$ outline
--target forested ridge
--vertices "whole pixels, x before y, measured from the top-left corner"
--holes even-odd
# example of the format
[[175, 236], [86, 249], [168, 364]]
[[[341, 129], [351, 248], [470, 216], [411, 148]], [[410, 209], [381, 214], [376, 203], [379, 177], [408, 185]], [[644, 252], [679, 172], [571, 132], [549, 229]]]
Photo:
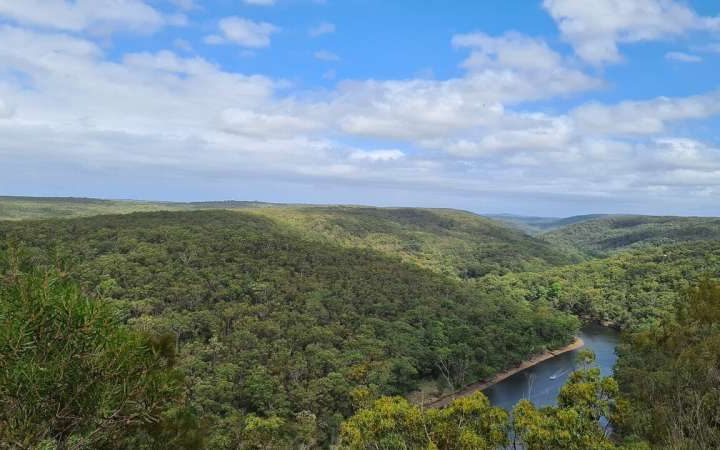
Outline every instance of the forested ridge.
[[501, 274], [513, 271], [533, 271], [578, 262], [578, 257], [556, 249], [546, 241], [533, 237], [492, 220], [468, 212], [444, 209], [343, 207], [290, 207], [257, 209], [252, 212], [266, 216], [291, 227], [304, 235], [334, 242], [347, 247], [369, 248], [394, 256], [399, 256], [404, 260], [446, 275], [463, 279], [478, 278], [488, 274]]
[[[282, 206], [242, 203], [192, 204], [191, 211], [163, 211], [97, 216], [65, 219], [0, 221], [0, 321], [4, 332], [0, 332], [0, 441], [8, 448], [322, 448], [498, 448], [515, 443], [529, 449], [638, 448], [715, 448], [717, 394], [711, 369], [719, 354], [714, 342], [720, 303], [715, 281], [720, 273], [720, 242], [715, 232], [716, 218], [590, 217], [570, 219], [558, 229], [530, 236], [502, 223], [460, 211], [395, 208]], [[572, 376], [555, 408], [537, 409], [530, 403], [520, 403], [511, 416], [489, 405], [481, 393], [432, 413], [409, 403], [402, 397], [431, 381], [447, 392], [489, 376], [546, 349], [570, 343], [581, 321], [598, 321], [627, 330], [615, 380], [601, 378], [586, 354], [583, 370]], [[613, 437], [597, 423], [600, 416], [612, 419], [617, 434]], [[56, 392], [54, 409], [42, 410], [44, 392]], [[37, 395], [24, 403], [21, 386], [38, 385]], [[72, 409], [72, 421], [52, 413]], [[675, 374], [685, 381], [679, 386], [671, 381]]]
[[608, 216], [604, 214], [594, 214], [564, 217], [565, 218], [551, 217], [523, 216], [508, 214], [492, 214], [487, 216], [488, 217], [506, 223], [531, 234], [535, 235], [559, 229], [575, 223], [579, 223]]
[[647, 246], [576, 264], [549, 269], [543, 272], [512, 273], [502, 276], [487, 276], [475, 282], [480, 290], [491, 292], [501, 291], [505, 297], [531, 301], [544, 300], [563, 310], [585, 319], [603, 322], [624, 329], [652, 326], [673, 313], [678, 298], [685, 290], [705, 277], [720, 277], [720, 241], [710, 240], [659, 246]]
[[596, 218], [575, 223], [543, 234], [543, 238], [559, 246], [574, 248], [593, 256], [607, 255], [611, 252], [652, 245], [665, 245], [697, 241], [711, 241], [720, 240], [720, 218], [706, 217], [641, 216], [625, 215], [615, 215]]
[[202, 209], [241, 209], [267, 207], [272, 205], [259, 202], [243, 201], [192, 202], [188, 203], [174, 202], [161, 202], [122, 200], [110, 200], [90, 198], [56, 197], [14, 197], [0, 196], [0, 220], [22, 220], [87, 217], [105, 214], [123, 214], [136, 212], [198, 210]]
[[474, 278], [490, 273], [506, 273], [510, 271], [538, 270], [548, 267], [576, 262], [579, 257], [555, 249], [547, 242], [503, 225], [496, 221], [463, 211], [444, 209], [406, 208], [373, 208], [353, 206], [301, 206], [232, 201], [186, 203], [119, 201], [93, 199], [0, 197], [0, 220], [20, 220], [66, 218], [155, 211], [235, 210], [257, 214], [271, 218], [309, 239], [332, 242], [345, 247], [373, 249], [444, 274], [459, 278]]

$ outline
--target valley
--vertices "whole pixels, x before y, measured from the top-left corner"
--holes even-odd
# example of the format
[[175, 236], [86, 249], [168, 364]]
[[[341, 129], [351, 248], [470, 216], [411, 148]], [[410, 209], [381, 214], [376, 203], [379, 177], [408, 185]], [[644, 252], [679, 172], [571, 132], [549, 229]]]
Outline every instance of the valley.
[[[481, 389], [493, 405], [512, 411], [519, 400], [528, 399], [538, 406], [554, 405], [564, 383], [571, 383], [580, 350], [572, 342], [579, 335], [596, 355], [601, 376], [611, 376], [617, 337], [592, 327], [596, 323], [612, 324], [630, 335], [670, 320], [685, 290], [720, 271], [720, 243], [715, 236], [716, 219], [590, 216], [554, 221], [555, 225], [528, 234], [515, 225], [466, 212], [450, 210], [225, 203], [198, 205], [113, 203], [85, 200], [10, 200], [0, 200], [0, 211], [15, 211], [12, 220], [0, 221], [0, 267], [8, 281], [20, 273], [42, 273], [78, 287], [81, 293], [117, 311], [121, 328], [170, 338], [174, 344], [173, 365], [189, 388], [185, 404], [201, 422], [202, 439], [209, 448], [232, 448], [258, 439], [282, 448], [304, 446], [327, 448], [342, 441], [343, 422], [376, 401], [395, 396], [440, 400], [425, 406], [452, 410], [453, 400], [472, 401]], [[80, 211], [81, 217], [67, 218], [69, 210]], [[100, 216], [87, 207], [102, 204]], [[27, 219], [42, 210], [43, 219]]]

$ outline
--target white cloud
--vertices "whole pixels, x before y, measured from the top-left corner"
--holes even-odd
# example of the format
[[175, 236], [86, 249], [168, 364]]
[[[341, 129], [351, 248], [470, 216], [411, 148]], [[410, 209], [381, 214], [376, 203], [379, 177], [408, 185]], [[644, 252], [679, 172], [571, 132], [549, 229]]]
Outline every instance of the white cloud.
[[507, 94], [515, 90], [523, 100], [532, 100], [546, 96], [561, 95], [598, 88], [601, 84], [598, 80], [588, 76], [547, 45], [543, 40], [534, 38], [515, 32], [509, 32], [499, 36], [491, 36], [480, 32], [476, 33], [455, 35], [452, 41], [456, 48], [467, 48], [471, 50], [470, 55], [461, 65], [470, 72], [470, 76], [495, 84]]
[[250, 5], [265, 6], [271, 6], [275, 4], [277, 0], [243, 0], [246, 4]]
[[182, 17], [164, 15], [141, 0], [78, 0], [74, 1], [58, 0], [0, 0], [0, 17], [4, 17], [21, 24], [75, 32], [88, 31], [101, 32], [120, 31], [143, 32], [151, 32], [169, 24], [182, 24]]
[[250, 110], [228, 109], [221, 112], [220, 125], [223, 130], [232, 133], [250, 136], [262, 137], [273, 136], [287, 136], [291, 137], [304, 134], [324, 127], [319, 123], [302, 117], [301, 114], [265, 113]]
[[543, 5], [557, 23], [563, 35], [573, 46], [578, 55], [587, 61], [594, 64], [613, 63], [621, 61], [622, 57], [618, 48], [619, 44], [670, 38], [683, 35], [692, 30], [720, 30], [720, 17], [701, 17], [686, 5], [674, 0], [599, 0], [587, 1], [565, 0], [544, 0]]
[[281, 30], [275, 26], [266, 22], [257, 22], [247, 19], [239, 17], [227, 17], [219, 20], [219, 26], [222, 36], [216, 35], [209, 35], [204, 39], [207, 44], [215, 45], [229, 43], [237, 44], [244, 47], [255, 48], [269, 47], [271, 40], [271, 35]]
[[688, 63], [698, 63], [704, 60], [699, 56], [682, 52], [672, 51], [674, 52], [669, 52], [665, 54], [665, 58], [669, 60]]
[[464, 76], [445, 80], [412, 79], [408, 80], [360, 81], [341, 83], [332, 103], [334, 117], [338, 117], [341, 129], [347, 133], [369, 137], [412, 140], [416, 142], [453, 138], [456, 134], [475, 130], [476, 134], [486, 128], [495, 128], [508, 121], [507, 107], [533, 101], [568, 95], [598, 88], [602, 83], [572, 66], [543, 42], [515, 33], [494, 37], [481, 33], [455, 36], [453, 43], [456, 47], [471, 48], [471, 56], [462, 64], [468, 71]]
[[562, 69], [564, 62], [561, 56], [550, 48], [543, 40], [533, 38], [514, 32], [510, 32], [498, 37], [491, 36], [481, 32], [476, 33], [455, 35], [452, 40], [454, 46], [460, 48], [468, 48], [472, 50], [470, 57], [463, 63], [463, 67], [474, 71], [499, 68], [533, 71], [551, 71], [557, 68]]
[[[557, 151], [570, 144], [574, 136], [574, 130], [568, 118], [562, 117], [550, 117], [540, 114], [531, 114], [523, 117], [522, 126], [513, 126], [512, 119], [498, 125], [495, 129], [485, 130], [477, 136], [469, 136], [453, 140], [427, 140], [421, 144], [426, 147], [440, 149], [454, 155], [472, 158], [486, 156], [496, 152], [516, 153], [520, 151], [540, 152], [547, 151]], [[515, 120], [523, 116], [521, 115], [516, 115]]]
[[692, 119], [700, 119], [720, 114], [720, 92], [714, 92], [709, 94], [682, 98], [674, 98], [660, 97], [652, 100], [640, 101], [627, 101], [611, 106], [595, 103], [587, 104], [573, 110], [571, 114], [580, 129], [589, 133], [638, 135], [649, 134], [655, 134], [663, 132], [669, 122]]
[[376, 138], [407, 139], [418, 139], [444, 136], [455, 131], [492, 122], [502, 115], [503, 109], [501, 104], [484, 98], [487, 92], [473, 87], [473, 81], [457, 79], [444, 82], [439, 82], [423, 80], [346, 82], [341, 83], [331, 105], [339, 119], [341, 129], [347, 133]]
[[0, 27], [0, 64], [21, 71], [32, 89], [28, 90], [21, 85], [13, 86], [12, 80], [5, 80], [8, 101], [18, 105], [15, 120], [21, 123], [61, 123], [70, 128], [85, 127], [130, 130], [163, 130], [168, 133], [184, 134], [200, 126], [223, 109], [240, 105], [252, 107], [262, 104], [271, 96], [274, 89], [273, 81], [261, 76], [246, 76], [224, 72], [213, 64], [201, 58], [182, 58], [170, 52], [128, 54], [119, 64], [106, 60], [101, 50], [89, 41], [60, 34], [35, 33], [11, 27]]
[[720, 170], [720, 150], [712, 148], [696, 140], [685, 138], [661, 138], [654, 141], [654, 149], [652, 158], [667, 169], [684, 169], [700, 171], [715, 171]]
[[[718, 93], [675, 99], [662, 98], [609, 105], [590, 104], [567, 113], [542, 111], [532, 102], [582, 92], [602, 85], [539, 40], [520, 35], [489, 36], [478, 34], [458, 36], [453, 44], [470, 52], [464, 73], [449, 79], [366, 80], [346, 81], [320, 92], [288, 91], [286, 83], [265, 77], [235, 73], [201, 57], [167, 51], [108, 55], [100, 45], [75, 35], [0, 25], [0, 65], [22, 77], [0, 76], [0, 179], [7, 182], [20, 174], [52, 175], [72, 173], [78, 187], [86, 175], [132, 179], [144, 176], [155, 186], [169, 179], [189, 189], [209, 184], [256, 186], [254, 181], [320, 183], [365, 193], [369, 186], [383, 186], [386, 192], [423, 191], [423, 202], [427, 194], [504, 199], [511, 195], [570, 197], [606, 199], [611, 206], [619, 199], [637, 198], [645, 202], [656, 194], [664, 204], [676, 197], [680, 203], [702, 195], [710, 202], [720, 183], [711, 179], [720, 172], [717, 145], [674, 136], [667, 130], [673, 121], [707, 117], [718, 112]], [[543, 61], [524, 61], [533, 55], [553, 62], [551, 68]]]
[[388, 149], [386, 150], [356, 150], [351, 152], [349, 156], [350, 160], [355, 160], [375, 162], [380, 162], [395, 161], [404, 158], [405, 156], [404, 152], [394, 149]]
[[321, 50], [314, 53], [314, 58], [323, 61], [332, 62], [339, 61], [340, 57], [334, 53], [331, 52], [326, 50]]
[[11, 118], [15, 113], [15, 107], [12, 105], [8, 103], [1, 98], [0, 99], [0, 119], [4, 119]]
[[336, 26], [332, 23], [326, 22], [322, 22], [316, 26], [309, 28], [308, 34], [312, 37], [317, 37], [322, 35], [334, 33], [336, 30]]
[[123, 58], [124, 63], [129, 67], [149, 70], [187, 75], [200, 75], [213, 72], [217, 70], [216, 66], [199, 57], [189, 58], [183, 58], [178, 56], [172, 52], [166, 50], [155, 53], [135, 53], [127, 55]]

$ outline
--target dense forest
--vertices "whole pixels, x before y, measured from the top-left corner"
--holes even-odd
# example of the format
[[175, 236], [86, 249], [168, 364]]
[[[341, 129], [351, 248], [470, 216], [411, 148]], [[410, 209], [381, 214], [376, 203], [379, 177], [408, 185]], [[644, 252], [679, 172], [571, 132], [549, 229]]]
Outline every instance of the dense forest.
[[[368, 389], [373, 395], [406, 393], [416, 388], [421, 379], [437, 379], [452, 389], [501, 370], [547, 348], [558, 347], [571, 340], [579, 321], [543, 302], [508, 301], [498, 296], [481, 295], [461, 282], [371, 250], [346, 248], [308, 239], [262, 216], [232, 211], [146, 213], [36, 222], [6, 222], [0, 226], [0, 249], [34, 268], [59, 267], [88, 292], [121, 308], [126, 322], [139, 331], [173, 335], [177, 337], [178, 365], [193, 385], [189, 401], [209, 424], [208, 444], [213, 448], [236, 448], [245, 438], [245, 432], [256, 417], [281, 421], [288, 442], [324, 445], [335, 439], [340, 422], [352, 412], [352, 395], [359, 388]], [[300, 433], [302, 426], [313, 430]]]
[[704, 277], [720, 275], [720, 241], [709, 240], [662, 246], [647, 246], [613, 254], [607, 257], [537, 272], [511, 273], [504, 276], [488, 276], [474, 282], [479, 290], [496, 293], [501, 292], [504, 297], [530, 301], [545, 300], [557, 308], [571, 313], [586, 320], [594, 320], [624, 329], [652, 326], [673, 312], [680, 293]]
[[584, 222], [599, 218], [605, 217], [608, 215], [599, 214], [581, 215], [561, 218], [555, 217], [545, 217], [523, 216], [508, 214], [490, 214], [487, 217], [507, 224], [526, 232], [526, 233], [536, 235], [565, 227], [572, 224]]
[[720, 239], [720, 218], [691, 217], [629, 216], [605, 216], [578, 222], [543, 234], [543, 238], [560, 246], [575, 248], [594, 256], [607, 254], [611, 252], [650, 245], [665, 245], [697, 241], [710, 241]]
[[[535, 221], [532, 236], [513, 225], [459, 211], [395, 208], [281, 206], [238, 202], [198, 204], [141, 204], [122, 202], [117, 205], [90, 200], [0, 199], [0, 211], [13, 220], [0, 222], [0, 442], [8, 448], [324, 448], [498, 448], [515, 445], [530, 449], [639, 448], [717, 448], [717, 357], [716, 329], [720, 320], [720, 290], [715, 282], [720, 271], [720, 248], [715, 219], [599, 216]], [[626, 330], [615, 379], [601, 377], [588, 353], [561, 393], [556, 407], [542, 409], [523, 401], [509, 414], [491, 406], [482, 394], [460, 399], [443, 409], [424, 409], [406, 397], [431, 382], [447, 393], [513, 366], [535, 354], [570, 343], [582, 322], [597, 321]], [[609, 420], [615, 432], [599, 425]]]
[[394, 256], [400, 256], [403, 260], [449, 276], [463, 279], [478, 278], [488, 274], [502, 274], [514, 271], [531, 271], [578, 262], [581, 258], [568, 252], [559, 251], [546, 241], [531, 236], [492, 220], [467, 212], [452, 210], [404, 208], [322, 207], [294, 207], [290, 208], [261, 208], [253, 211], [287, 225], [308, 237], [333, 242], [346, 247], [369, 248]]
[[619, 350], [619, 360], [614, 373], [624, 396], [629, 399], [625, 420], [621, 425], [625, 433], [641, 436], [657, 448], [680, 449], [720, 449], [720, 374], [717, 369], [720, 365], [720, 283], [716, 279], [703, 280], [683, 292], [678, 301], [675, 312], [656, 327], [627, 334]]

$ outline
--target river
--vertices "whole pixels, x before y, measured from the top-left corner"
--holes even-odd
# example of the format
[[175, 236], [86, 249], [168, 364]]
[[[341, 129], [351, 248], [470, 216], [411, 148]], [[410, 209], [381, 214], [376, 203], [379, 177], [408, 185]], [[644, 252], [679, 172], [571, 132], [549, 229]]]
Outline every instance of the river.
[[[515, 374], [483, 391], [492, 403], [510, 411], [517, 402], [523, 399], [529, 399], [537, 406], [546, 406], [555, 404], [556, 398], [560, 390], [575, 367], [575, 359], [580, 349], [562, 354]], [[597, 325], [588, 325], [582, 329], [579, 335], [585, 342], [585, 349], [589, 349], [595, 352], [597, 365], [604, 376], [612, 375], [612, 370], [616, 360], [615, 348], [619, 339], [619, 333], [615, 330]]]

